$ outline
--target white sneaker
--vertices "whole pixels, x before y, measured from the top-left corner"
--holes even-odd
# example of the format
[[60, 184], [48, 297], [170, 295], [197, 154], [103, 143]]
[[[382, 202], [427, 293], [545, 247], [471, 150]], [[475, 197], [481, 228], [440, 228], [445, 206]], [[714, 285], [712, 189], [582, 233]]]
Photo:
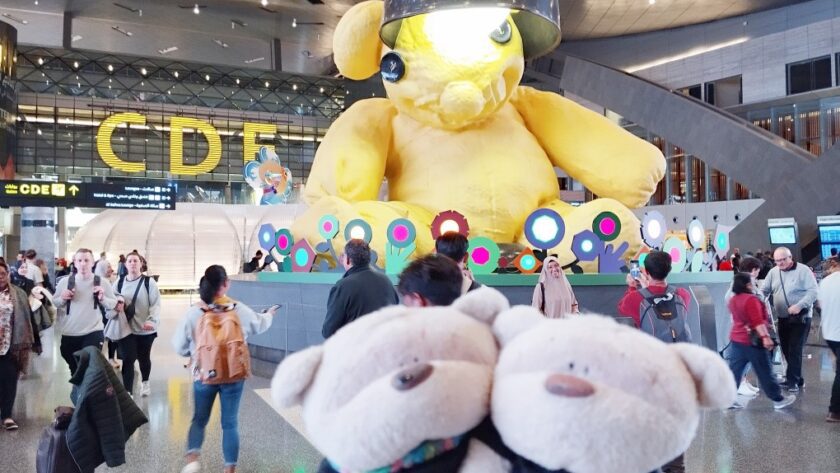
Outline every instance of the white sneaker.
[[143, 397], [147, 397], [149, 396], [151, 391], [149, 381], [142, 381], [141, 384], [140, 391], [140, 395]]
[[757, 391], [754, 391], [752, 386], [746, 381], [743, 381], [739, 386], [737, 393], [739, 395], [749, 397], [754, 397], [757, 395]]
[[182, 469], [180, 473], [197, 473], [201, 471], [201, 466], [199, 462], [198, 461], [194, 461], [185, 465]]
[[760, 390], [758, 386], [752, 384], [745, 380], [744, 380], [742, 384], [743, 385], [744, 385], [749, 389], [753, 391], [754, 393], [758, 394]]
[[778, 401], [774, 401], [773, 406], [776, 410], [782, 409], [789, 406], [795, 402], [797, 398], [795, 394], [789, 394], [784, 396], [782, 400]]

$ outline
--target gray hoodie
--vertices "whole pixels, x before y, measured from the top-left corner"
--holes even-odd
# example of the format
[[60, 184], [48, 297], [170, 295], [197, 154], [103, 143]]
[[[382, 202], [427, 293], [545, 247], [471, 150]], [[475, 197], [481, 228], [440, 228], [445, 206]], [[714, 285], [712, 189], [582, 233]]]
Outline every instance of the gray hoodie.
[[[154, 278], [143, 276], [130, 281], [129, 276], [125, 276], [121, 291], [118, 291], [119, 279], [113, 283], [113, 289], [116, 296], [123, 296], [126, 305], [130, 304], [139, 284], [140, 285], [135, 304], [135, 315], [129, 322], [130, 327], [133, 334], [142, 335], [149, 335], [156, 332], [160, 322], [161, 302], [160, 292]], [[155, 327], [151, 330], [146, 330], [142, 327], [146, 322], [151, 322]], [[148, 291], [142, 281], [148, 277]]]

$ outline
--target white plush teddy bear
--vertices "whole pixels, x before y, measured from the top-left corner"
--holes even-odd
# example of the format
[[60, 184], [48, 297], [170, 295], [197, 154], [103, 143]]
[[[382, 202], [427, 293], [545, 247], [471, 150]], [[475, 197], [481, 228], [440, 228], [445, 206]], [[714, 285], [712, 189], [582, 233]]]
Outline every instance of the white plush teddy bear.
[[514, 472], [566, 471], [570, 473], [646, 473], [657, 469], [689, 448], [698, 424], [700, 408], [726, 408], [734, 402], [736, 391], [732, 374], [722, 359], [713, 351], [691, 344], [666, 344], [635, 329], [621, 325], [606, 317], [592, 315], [563, 320], [548, 320], [531, 307], [517, 306], [497, 316], [493, 329], [501, 345], [501, 352], [495, 374], [492, 402], [492, 419], [506, 446], [523, 458], [514, 460]]
[[417, 472], [506, 473], [510, 465], [488, 447], [474, 438], [474, 429], [488, 417], [493, 373], [498, 354], [497, 344], [490, 326], [494, 317], [509, 306], [506, 298], [495, 289], [481, 288], [459, 299], [450, 307], [415, 308], [392, 306], [365, 316], [342, 328], [323, 344], [292, 354], [279, 365], [271, 384], [272, 398], [277, 405], [287, 407], [302, 403], [302, 415], [308, 435], [314, 445], [326, 458], [320, 472]]

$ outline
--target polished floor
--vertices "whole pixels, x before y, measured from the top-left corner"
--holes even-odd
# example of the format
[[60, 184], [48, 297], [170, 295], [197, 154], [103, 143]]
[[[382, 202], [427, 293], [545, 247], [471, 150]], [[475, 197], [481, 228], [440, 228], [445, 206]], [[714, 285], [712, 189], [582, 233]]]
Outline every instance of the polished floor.
[[[805, 364], [807, 386], [791, 409], [774, 411], [769, 400], [761, 396], [750, 402], [744, 410], [707, 413], [700, 424], [696, 438], [685, 457], [688, 473], [749, 473], [753, 472], [840, 473], [840, 424], [829, 424], [824, 421], [834, 370], [833, 360], [827, 349], [808, 345]], [[148, 415], [150, 422], [131, 438], [127, 447], [127, 464], [111, 470], [103, 466], [96, 471], [177, 473], [180, 468], [192, 407], [188, 371], [183, 367], [186, 360], [176, 355], [169, 346], [169, 338], [178, 319], [191, 301], [185, 297], [167, 297], [164, 301], [162, 330], [153, 350], [152, 395], [147, 398], [138, 398], [138, 404]], [[307, 473], [316, 471], [320, 456], [300, 432], [301, 424], [296, 410], [277, 411], [266, 402], [269, 383], [267, 379], [255, 377], [248, 381], [241, 405], [240, 428], [241, 437], [240, 472]], [[69, 404], [69, 372], [48, 339], [47, 352], [36, 360], [31, 374], [20, 383], [14, 415], [21, 428], [16, 432], [0, 432], [0, 472], [33, 472], [38, 439], [43, 429], [51, 420], [54, 406]], [[207, 430], [202, 462], [204, 472], [222, 472], [218, 404]]]

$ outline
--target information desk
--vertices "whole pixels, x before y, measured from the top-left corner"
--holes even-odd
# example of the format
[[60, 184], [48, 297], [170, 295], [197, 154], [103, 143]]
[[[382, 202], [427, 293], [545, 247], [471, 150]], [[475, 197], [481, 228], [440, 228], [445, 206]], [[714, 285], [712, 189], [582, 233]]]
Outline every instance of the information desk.
[[[255, 274], [243, 274], [232, 277], [229, 295], [258, 311], [275, 304], [281, 304], [271, 328], [266, 332], [249, 338], [255, 374], [271, 376], [275, 367], [285, 355], [324, 342], [321, 333], [329, 291], [342, 273], [286, 273], [262, 272]], [[681, 273], [668, 276], [669, 283], [688, 289], [692, 294], [692, 304], [689, 309], [690, 327], [694, 341], [716, 351], [720, 351], [726, 346], [731, 321], [723, 299], [732, 278], [732, 272], [713, 272], [709, 273]], [[582, 312], [593, 312], [613, 316], [617, 315], [616, 306], [626, 289], [625, 276], [620, 274], [568, 275]], [[512, 304], [529, 304], [539, 275], [517, 275], [477, 275], [479, 282], [496, 288], [506, 295]]]

